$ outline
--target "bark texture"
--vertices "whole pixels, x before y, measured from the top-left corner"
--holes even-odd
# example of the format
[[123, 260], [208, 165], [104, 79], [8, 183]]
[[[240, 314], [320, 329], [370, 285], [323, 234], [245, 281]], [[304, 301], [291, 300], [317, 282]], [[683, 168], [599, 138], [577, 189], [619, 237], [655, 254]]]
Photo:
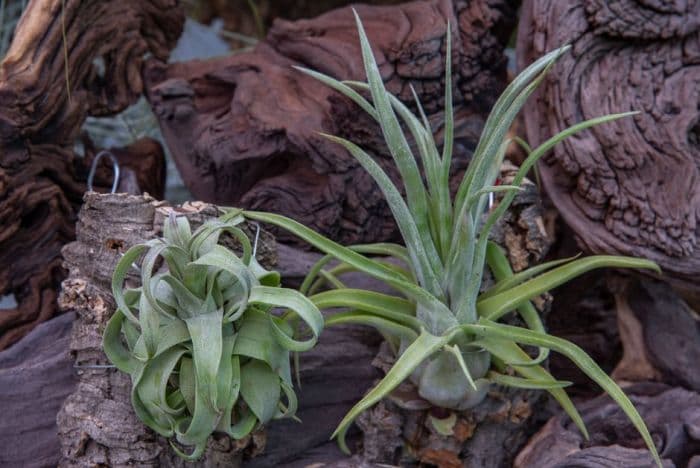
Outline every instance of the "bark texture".
[[641, 111], [637, 115], [596, 127], [558, 145], [540, 166], [543, 184], [558, 210], [577, 235], [582, 246], [590, 252], [624, 254], [649, 258], [659, 263], [675, 285], [698, 298], [697, 276], [700, 271], [700, 255], [698, 215], [700, 211], [700, 117], [697, 104], [700, 98], [700, 5], [697, 1], [655, 2], [632, 0], [527, 0], [523, 3], [518, 40], [518, 61], [521, 68], [548, 51], [567, 43], [573, 46], [559, 61], [536, 94], [535, 100], [524, 109], [524, 120], [530, 144], [540, 143], [564, 128], [586, 119], [616, 112]]
[[[619, 407], [608, 397], [602, 396], [578, 406], [592, 437], [587, 443], [567, 416], [561, 415], [551, 419], [529, 442], [516, 459], [514, 468], [560, 468], [569, 467], [602, 468], [627, 467], [650, 468], [656, 465], [637, 432]], [[691, 466], [691, 461], [700, 449], [700, 394], [680, 388], [672, 388], [662, 384], [641, 383], [624, 389], [647, 424], [666, 467], [682, 467]]]
[[[149, 96], [169, 147], [186, 184], [197, 198], [211, 202], [285, 213], [333, 239], [351, 243], [380, 241], [396, 237], [397, 232], [382, 197], [372, 180], [347, 152], [318, 135], [319, 131], [344, 136], [369, 149], [395, 180], [397, 175], [375, 123], [353, 104], [324, 85], [292, 68], [301, 65], [341, 79], [365, 79], [355, 24], [350, 8], [341, 8], [307, 21], [275, 21], [267, 36], [253, 51], [207, 61], [164, 65], [153, 62], [147, 75]], [[506, 59], [502, 51], [514, 22], [514, 9], [510, 0], [427, 0], [392, 6], [356, 5], [374, 49], [387, 89], [413, 106], [410, 84], [417, 90], [438, 134], [441, 128], [444, 87], [444, 60], [446, 25], [449, 20], [452, 28], [453, 69], [458, 126], [454, 170], [457, 174], [466, 166], [489, 108], [506, 82]], [[280, 234], [282, 240], [295, 241]]]
[[[15, 294], [18, 305], [0, 315], [0, 350], [16, 341], [38, 324], [56, 314], [57, 289], [64, 275], [61, 265], [60, 248], [74, 238], [74, 224], [86, 186], [85, 181], [95, 153], [86, 141], [86, 154], [82, 158], [74, 152], [74, 144], [80, 137], [81, 126], [87, 116], [104, 116], [117, 113], [136, 100], [142, 91], [141, 67], [146, 54], [165, 60], [180, 33], [183, 17], [175, 0], [100, 2], [84, 0], [31, 0], [16, 29], [12, 44], [0, 66], [0, 244], [0, 294]], [[122, 167], [123, 180], [122, 189], [137, 187], [158, 196], [162, 194], [164, 158], [161, 148], [153, 141], [144, 140], [116, 153]], [[112, 177], [106, 161], [96, 177], [95, 188], [111, 187]]]
[[[169, 448], [169, 442], [151, 431], [139, 421], [133, 411], [130, 400], [131, 382], [127, 375], [105, 366], [109, 363], [102, 350], [102, 333], [114, 309], [111, 287], [112, 272], [121, 255], [132, 246], [160, 235], [164, 219], [171, 210], [187, 215], [195, 229], [205, 219], [218, 215], [216, 208], [208, 204], [192, 203], [174, 208], [148, 197], [125, 195], [104, 195], [88, 193], [81, 211], [77, 228], [77, 240], [64, 248], [63, 253], [69, 276], [63, 283], [59, 304], [62, 310], [77, 313], [69, 346], [80, 374], [76, 390], [65, 400], [57, 417], [61, 447], [61, 467], [106, 465], [119, 466], [134, 464], [141, 466], [189, 466]], [[266, 443], [263, 431], [238, 441], [226, 437], [211, 438], [204, 456], [197, 466], [238, 466], [245, 454], [253, 455], [261, 451]], [[262, 232], [258, 246], [258, 260], [268, 268], [275, 261], [274, 242], [269, 234]]]

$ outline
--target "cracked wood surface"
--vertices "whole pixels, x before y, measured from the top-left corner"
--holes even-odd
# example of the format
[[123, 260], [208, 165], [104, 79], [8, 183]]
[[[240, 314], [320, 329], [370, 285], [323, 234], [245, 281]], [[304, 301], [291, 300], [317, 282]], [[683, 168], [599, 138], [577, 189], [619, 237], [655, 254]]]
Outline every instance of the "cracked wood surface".
[[698, 216], [700, 212], [700, 116], [698, 109], [700, 94], [700, 5], [696, 0], [657, 2], [635, 0], [527, 0], [523, 3], [518, 38], [518, 61], [521, 68], [548, 51], [567, 43], [573, 46], [559, 61], [524, 111], [524, 120], [530, 144], [538, 144], [564, 128], [586, 119], [616, 112], [639, 111], [637, 115], [599, 126], [560, 143], [540, 166], [544, 187], [565, 220], [573, 229], [586, 250], [596, 253], [612, 253], [646, 257], [659, 263], [669, 277], [696, 302], [699, 297], [700, 250]]

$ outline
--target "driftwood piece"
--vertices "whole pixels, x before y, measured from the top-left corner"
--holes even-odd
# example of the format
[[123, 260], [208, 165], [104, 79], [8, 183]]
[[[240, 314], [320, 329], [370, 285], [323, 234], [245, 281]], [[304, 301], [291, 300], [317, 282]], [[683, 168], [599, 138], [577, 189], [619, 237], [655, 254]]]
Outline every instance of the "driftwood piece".
[[670, 288], [665, 283], [649, 280], [631, 280], [627, 279], [617, 286], [616, 296], [618, 300], [618, 319], [625, 356], [615, 369], [614, 377], [626, 380], [656, 379], [672, 385], [678, 385], [700, 392], [700, 374], [698, 366], [700, 359], [700, 321], [694, 311]]
[[[28, 4], [16, 30], [13, 42], [0, 66], [0, 255], [0, 294], [14, 294], [18, 305], [0, 315], [0, 350], [16, 341], [38, 324], [56, 314], [57, 289], [64, 275], [61, 267], [60, 248], [74, 238], [74, 222], [86, 187], [85, 182], [95, 152], [86, 151], [85, 157], [76, 156], [73, 147], [86, 117], [110, 115], [122, 111], [142, 93], [141, 66], [145, 55], [152, 55], [164, 60], [177, 39], [183, 22], [183, 16], [175, 0], [96, 2], [81, 0], [32, 0]], [[151, 141], [138, 143], [117, 153], [125, 180], [138, 180], [141, 189], [158, 196], [162, 189], [163, 151]], [[99, 172], [94, 186], [104, 189], [111, 186], [112, 176], [106, 169]], [[139, 174], [145, 168], [152, 169], [148, 174]]]
[[41, 324], [11, 348], [0, 352], [0, 427], [0, 466], [30, 468], [56, 466], [58, 461], [59, 445], [55, 416], [63, 400], [74, 390], [76, 383], [75, 373], [68, 349], [73, 314], [65, 314]]
[[540, 167], [544, 187], [565, 220], [573, 228], [585, 250], [596, 253], [613, 253], [646, 257], [658, 262], [676, 286], [690, 294], [699, 294], [700, 256], [698, 214], [700, 210], [700, 153], [698, 149], [700, 131], [697, 103], [700, 98], [700, 7], [696, 0], [670, 2], [577, 0], [527, 0], [523, 3], [518, 40], [518, 61], [521, 68], [547, 51], [568, 43], [573, 48], [560, 59], [536, 94], [535, 100], [524, 108], [524, 120], [530, 144], [538, 144], [564, 128], [586, 119], [617, 112], [640, 111], [638, 115], [596, 127], [558, 145]]
[[[560, 415], [553, 418], [534, 436], [518, 456], [514, 464], [515, 468], [587, 467], [614, 468], [622, 466], [628, 467], [651, 468], [655, 465], [640, 436], [619, 407], [606, 395], [579, 405], [579, 409], [591, 435], [590, 441], [586, 442], [566, 415]], [[643, 383], [625, 389], [648, 426], [666, 467], [685, 467], [700, 450], [700, 394], [680, 388], [674, 388], [661, 384]]]
[[[299, 64], [342, 79], [364, 79], [356, 27], [351, 10], [343, 7], [310, 20], [276, 21], [265, 39], [252, 52], [201, 62], [197, 61], [168, 65], [151, 62], [147, 77], [149, 98], [185, 184], [197, 198], [211, 202], [285, 213], [328, 236], [344, 242], [372, 242], [393, 238], [398, 234], [381, 195], [372, 180], [348, 153], [318, 135], [319, 131], [345, 136], [370, 149], [393, 178], [397, 176], [374, 122], [357, 107], [326, 86], [292, 68]], [[509, 0], [427, 0], [392, 6], [356, 5], [372, 43], [388, 89], [413, 106], [409, 84], [415, 87], [439, 132], [444, 88], [444, 42], [447, 21], [452, 25], [455, 102], [459, 118], [454, 171], [459, 172], [465, 166], [490, 106], [506, 82], [506, 59], [502, 52], [514, 19], [514, 10]], [[282, 241], [297, 241], [278, 232]]]

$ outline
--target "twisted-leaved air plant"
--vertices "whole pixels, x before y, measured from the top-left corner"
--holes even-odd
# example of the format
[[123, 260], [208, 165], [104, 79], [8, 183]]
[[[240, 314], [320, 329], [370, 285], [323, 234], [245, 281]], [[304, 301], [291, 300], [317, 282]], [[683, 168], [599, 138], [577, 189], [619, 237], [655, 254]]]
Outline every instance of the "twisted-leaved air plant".
[[[244, 212], [247, 218], [272, 224], [288, 230], [327, 254], [312, 270], [301, 291], [312, 292], [320, 280], [335, 288], [309, 297], [320, 308], [343, 307], [347, 310], [327, 319], [326, 324], [353, 323], [370, 325], [380, 330], [395, 349], [397, 360], [382, 380], [344, 417], [334, 434], [347, 452], [344, 436], [352, 421], [409, 377], [417, 386], [421, 396], [435, 405], [460, 410], [480, 403], [490, 384], [548, 390], [587, 437], [581, 417], [562, 388], [568, 383], [556, 381], [541, 364], [551, 349], [566, 356], [598, 384], [621, 406], [641, 435], [658, 463], [658, 455], [646, 426], [626, 395], [583, 350], [570, 342], [549, 335], [529, 300], [591, 269], [603, 267], [644, 268], [658, 271], [658, 267], [648, 260], [611, 256], [600, 256], [550, 262], [513, 275], [504, 253], [488, 240], [491, 229], [511, 203], [522, 181], [535, 162], [559, 141], [584, 129], [632, 114], [624, 113], [591, 119], [570, 127], [531, 150], [510, 186], [494, 186], [509, 141], [505, 136], [514, 118], [556, 59], [569, 48], [565, 46], [542, 57], [517, 76], [497, 101], [489, 117], [471, 161], [453, 199], [448, 186], [453, 144], [453, 125], [450, 38], [448, 26], [445, 86], [444, 147], [440, 155], [427, 119], [417, 99], [418, 118], [403, 103], [386, 91], [360, 19], [356, 15], [367, 82], [342, 82], [312, 70], [302, 70], [353, 100], [378, 122], [404, 185], [405, 198], [379, 165], [366, 152], [348, 140], [328, 135], [329, 139], [345, 147], [372, 176], [384, 194], [406, 245], [376, 244], [345, 248], [282, 216], [257, 212]], [[394, 288], [402, 297], [346, 288], [337, 276], [347, 271], [360, 271]], [[489, 193], [503, 190], [503, 200], [483, 219]], [[516, 309], [528, 327], [503, 324], [497, 321]], [[480, 295], [483, 271], [487, 264], [498, 282]], [[418, 148], [424, 179], [401, 126], [400, 117]], [[371, 258], [365, 255], [391, 256], [401, 261], [405, 267]], [[533, 359], [522, 349], [523, 345], [539, 347], [539, 355]], [[325, 267], [332, 258], [341, 263], [328, 271]], [[362, 95], [369, 91], [371, 102]]]
[[[117, 308], [104, 333], [104, 350], [109, 359], [120, 370], [131, 375], [132, 383], [131, 400], [136, 414], [149, 427], [164, 437], [175, 437], [180, 445], [195, 446], [191, 454], [185, 454], [173, 443], [173, 448], [184, 458], [195, 459], [200, 457], [211, 434], [218, 430], [238, 440], [273, 418], [294, 417], [297, 401], [292, 385], [288, 351], [306, 351], [314, 345], [323, 325], [323, 318], [317, 307], [297, 291], [281, 288], [279, 274], [265, 270], [255, 259], [255, 251], [233, 212], [231, 216], [206, 222], [192, 234], [187, 218], [171, 216], [165, 221], [163, 238], [132, 247], [123, 255], [114, 272], [112, 286]], [[123, 286], [128, 271], [142, 255], [141, 287], [133, 289]], [[229, 233], [240, 242], [243, 252], [241, 258], [219, 243], [221, 233]], [[304, 341], [294, 340], [291, 319], [296, 324], [300, 318], [307, 324], [312, 336]], [[157, 260], [163, 258], [168, 271], [153, 273]], [[271, 312], [278, 307], [288, 309], [284, 318]]]

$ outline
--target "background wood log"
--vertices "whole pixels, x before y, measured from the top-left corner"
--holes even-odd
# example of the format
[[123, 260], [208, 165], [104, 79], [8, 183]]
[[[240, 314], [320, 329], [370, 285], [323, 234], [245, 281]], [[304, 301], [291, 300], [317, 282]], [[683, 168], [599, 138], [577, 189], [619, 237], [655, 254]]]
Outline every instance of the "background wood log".
[[[602, 396], [579, 405], [579, 409], [591, 435], [590, 441], [586, 442], [566, 415], [560, 415], [553, 418], [534, 436], [518, 456], [514, 464], [515, 468], [586, 467], [615, 467], [624, 466], [644, 468], [655, 466], [653, 460], [637, 432], [619, 407], [608, 396]], [[685, 467], [700, 450], [700, 394], [680, 388], [674, 388], [661, 384], [639, 383], [625, 389], [649, 428], [666, 467]]]
[[[74, 144], [80, 136], [81, 126], [87, 116], [103, 116], [117, 113], [135, 101], [142, 91], [141, 66], [145, 55], [151, 55], [165, 60], [179, 35], [184, 18], [175, 0], [96, 2], [85, 0], [31, 0], [17, 26], [12, 44], [0, 66], [0, 248], [0, 295], [14, 294], [18, 306], [0, 314], [0, 350], [17, 341], [37, 324], [55, 315], [57, 290], [64, 275], [59, 252], [62, 246], [74, 238], [74, 225], [85, 189], [85, 181], [95, 153], [87, 142], [84, 158], [74, 153]], [[153, 141], [144, 140], [116, 153], [125, 179], [137, 179], [141, 189], [162, 196], [163, 152]], [[104, 189], [111, 185], [112, 175], [104, 169], [98, 173], [94, 186]]]
[[77, 381], [69, 351], [70, 331], [75, 314], [64, 314], [40, 325], [9, 349], [0, 352], [0, 437], [0, 465], [10, 467], [55, 467], [59, 457], [59, 444], [55, 416], [64, 399], [74, 390]]
[[[291, 68], [297, 64], [343, 79], [364, 79], [356, 27], [350, 8], [341, 8], [307, 21], [275, 21], [267, 36], [252, 52], [206, 61], [164, 65], [152, 61], [147, 76], [149, 98], [160, 121], [162, 131], [185, 182], [196, 197], [209, 202], [282, 212], [337, 240], [354, 243], [387, 240], [398, 235], [386, 205], [370, 177], [347, 152], [317, 135], [319, 131], [345, 136], [371, 150], [394, 179], [396, 174], [373, 121], [347, 100], [320, 83]], [[409, 85], [414, 85], [439, 133], [444, 89], [444, 42], [447, 20], [452, 24], [455, 102], [459, 118], [454, 170], [458, 173], [465, 168], [489, 108], [506, 82], [506, 58], [502, 52], [514, 22], [514, 2], [507, 0], [427, 0], [392, 6], [357, 6], [375, 51], [388, 89], [413, 106]], [[278, 232], [281, 241], [296, 241]]]
[[581, 246], [593, 253], [613, 253], [646, 257], [658, 262], [677, 287], [695, 296], [694, 303], [698, 303], [700, 259], [698, 214], [700, 210], [700, 153], [698, 145], [700, 130], [697, 103], [700, 98], [700, 5], [694, 0], [659, 3], [633, 0], [527, 0], [523, 3], [517, 43], [518, 66], [523, 67], [546, 52], [569, 42], [573, 49], [562, 57], [538, 91], [532, 104], [524, 108], [524, 120], [530, 144], [538, 144], [566, 127], [586, 119], [614, 112], [640, 111], [639, 115], [596, 127], [558, 145], [540, 167], [543, 185], [557, 208], [579, 238]]
[[628, 380], [642, 380], [639, 376], [648, 376], [672, 385], [677, 385], [700, 392], [700, 373], [697, 366], [700, 361], [700, 318], [666, 283], [643, 279], [626, 279], [616, 293], [625, 310], [626, 315], [617, 318], [622, 323], [626, 322], [631, 324], [632, 333], [627, 337], [621, 333], [625, 354], [630, 356], [626, 362], [627, 367], [621, 367], [625, 362], [619, 364], [613, 376]]

